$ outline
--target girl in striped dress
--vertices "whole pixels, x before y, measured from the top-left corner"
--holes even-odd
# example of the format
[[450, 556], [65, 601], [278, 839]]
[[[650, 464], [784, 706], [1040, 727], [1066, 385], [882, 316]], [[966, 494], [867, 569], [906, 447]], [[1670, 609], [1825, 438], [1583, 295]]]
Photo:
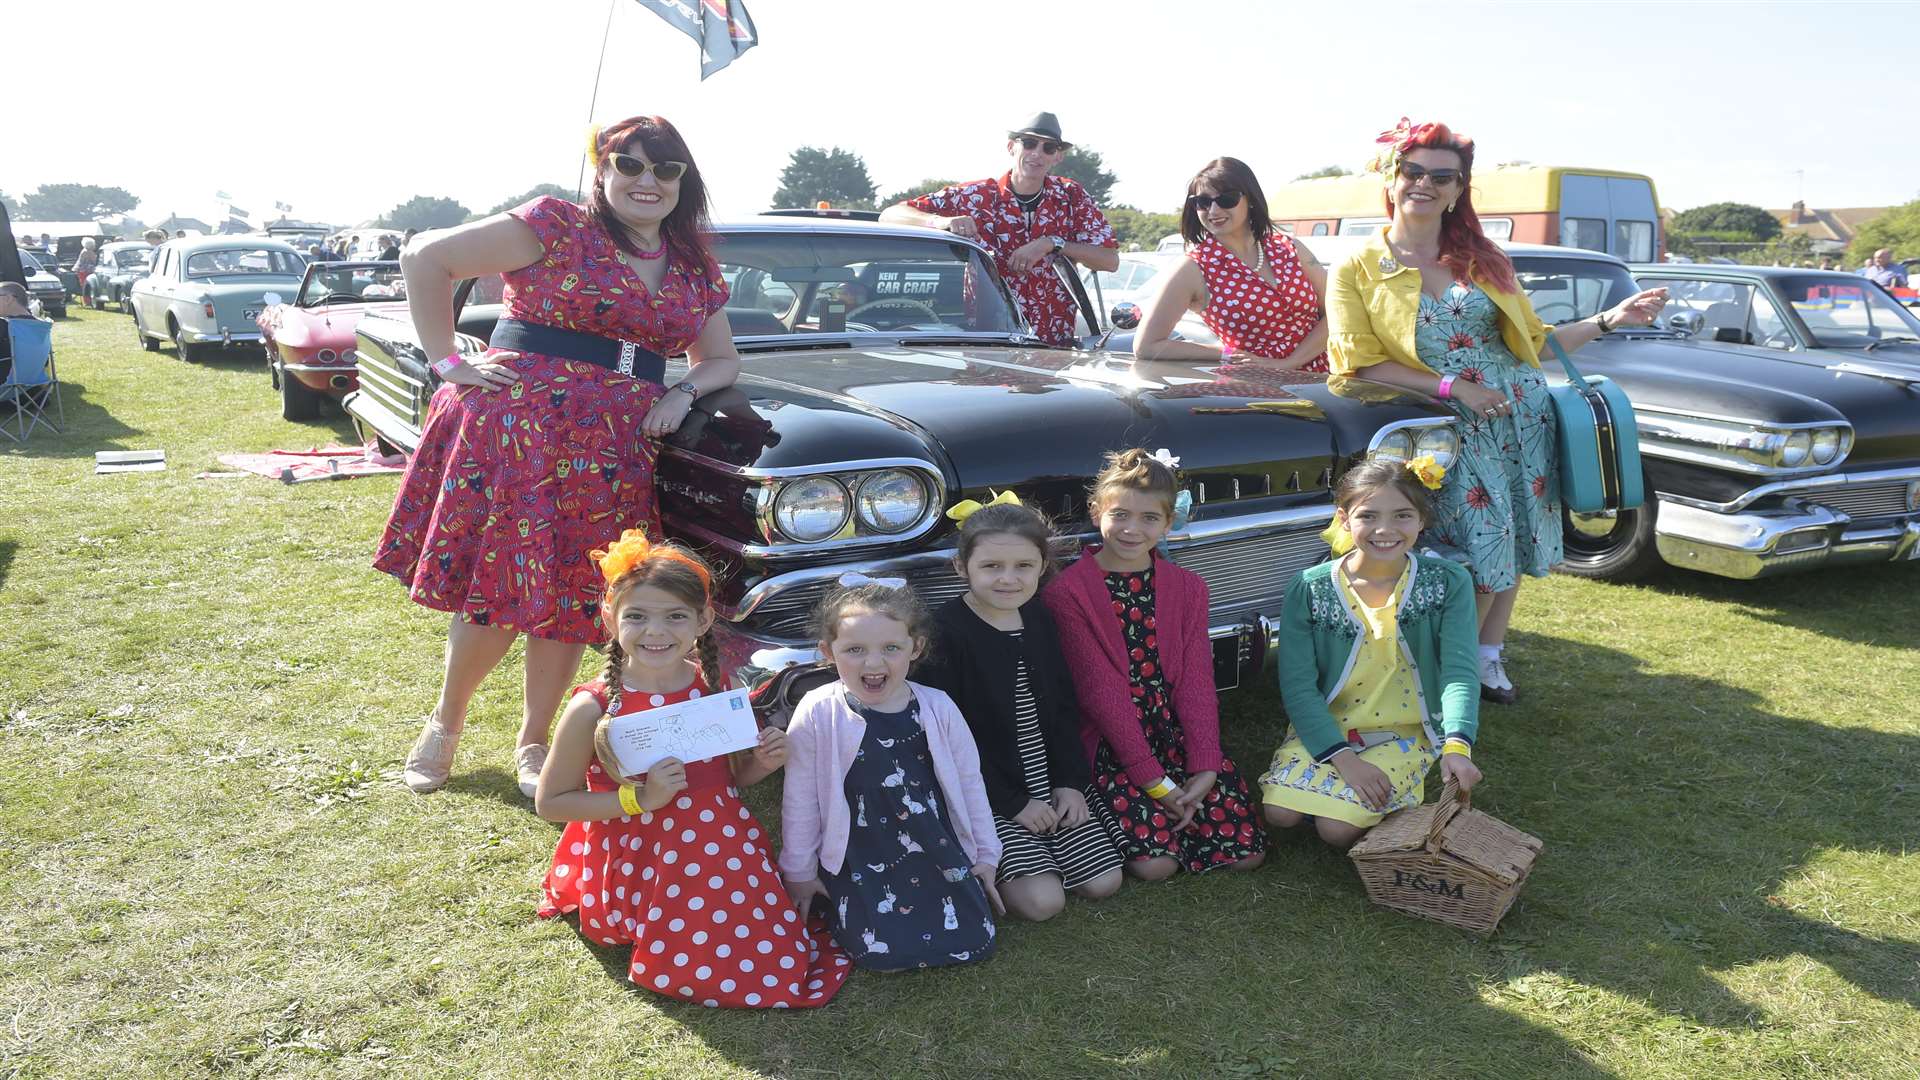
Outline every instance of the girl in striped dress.
[[1061, 653], [1052, 616], [1035, 594], [1050, 565], [1051, 530], [1042, 516], [1007, 492], [985, 507], [969, 499], [948, 512], [961, 522], [955, 563], [968, 588], [937, 613], [938, 638], [919, 680], [946, 691], [960, 708], [978, 745], [982, 774], [1003, 852], [998, 868], [998, 889], [1009, 913], [1037, 922], [1062, 911], [1068, 891], [1092, 899], [1112, 895], [1122, 884], [1119, 824], [1103, 799], [1088, 799], [1091, 770], [1081, 738], [1078, 699]]

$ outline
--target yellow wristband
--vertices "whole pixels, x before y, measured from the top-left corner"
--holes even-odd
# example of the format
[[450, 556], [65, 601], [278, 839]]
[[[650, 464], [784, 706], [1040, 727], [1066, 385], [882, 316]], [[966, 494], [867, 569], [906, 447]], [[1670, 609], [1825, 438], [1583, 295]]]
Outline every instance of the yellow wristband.
[[1443, 746], [1441, 755], [1455, 754], [1471, 759], [1471, 745], [1457, 740], [1449, 740]]
[[643, 813], [643, 809], [639, 801], [637, 790], [633, 785], [623, 784], [618, 787], [618, 796], [620, 804], [625, 813], [630, 816], [637, 816]]
[[1164, 776], [1152, 786], [1145, 789], [1147, 794], [1151, 797], [1157, 799], [1163, 798], [1177, 789], [1177, 785], [1173, 783], [1169, 777]]

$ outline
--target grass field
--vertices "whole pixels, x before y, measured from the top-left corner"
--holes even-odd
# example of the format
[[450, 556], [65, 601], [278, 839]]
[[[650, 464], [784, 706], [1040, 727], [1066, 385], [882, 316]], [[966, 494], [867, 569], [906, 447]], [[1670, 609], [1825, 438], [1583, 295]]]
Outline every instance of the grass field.
[[[519, 795], [509, 772], [519, 653], [482, 689], [449, 789], [419, 798], [397, 783], [397, 767], [434, 695], [445, 624], [367, 566], [396, 485], [390, 477], [291, 487], [260, 479], [194, 479], [224, 451], [300, 448], [350, 436], [344, 420], [286, 424], [255, 352], [194, 364], [137, 349], [126, 316], [79, 309], [56, 327], [68, 431], [0, 451], [0, 1077], [775, 1076], [1920, 1077], [1920, 630], [1917, 564], [1744, 583], [1677, 574], [1634, 589], [1555, 578], [1525, 590], [1510, 654], [1524, 704], [1484, 715], [1477, 805], [1547, 840], [1522, 901], [1489, 941], [1368, 908], [1349, 864], [1301, 838], [1280, 840], [1264, 870], [1137, 887], [1039, 926], [1009, 926], [991, 963], [903, 977], [857, 973], [831, 1007], [809, 1014], [714, 1013], [665, 1001], [623, 982], [625, 957], [533, 916], [536, 888], [558, 834]], [[1277, 695], [1266, 689], [1229, 694], [1223, 719], [1229, 751], [1256, 773], [1278, 742]], [[94, 477], [92, 453], [109, 448], [165, 448], [166, 472]], [[777, 827], [778, 779], [748, 798]]]

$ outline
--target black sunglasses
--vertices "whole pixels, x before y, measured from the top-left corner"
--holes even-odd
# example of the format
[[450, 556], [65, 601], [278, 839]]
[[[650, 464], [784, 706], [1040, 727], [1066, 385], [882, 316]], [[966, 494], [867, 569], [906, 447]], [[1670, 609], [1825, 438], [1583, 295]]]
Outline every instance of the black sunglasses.
[[1423, 178], [1429, 179], [1434, 187], [1446, 187], [1458, 182], [1462, 177], [1462, 170], [1450, 168], [1429, 169], [1411, 162], [1402, 162], [1399, 166], [1399, 175], [1411, 185]]
[[1206, 211], [1216, 204], [1222, 209], [1229, 210], [1239, 205], [1243, 197], [1243, 193], [1238, 191], [1228, 191], [1215, 195], [1189, 195], [1189, 200], [1197, 210], [1202, 212]]
[[640, 177], [650, 170], [657, 180], [664, 183], [676, 181], [682, 177], [688, 168], [687, 162], [667, 161], [649, 164], [637, 157], [623, 153], [616, 152], [609, 155], [609, 163], [622, 175], [628, 177]]
[[1037, 148], [1050, 155], [1059, 153], [1069, 145], [1063, 142], [1050, 140], [1043, 140], [1033, 136], [1020, 136], [1019, 141], [1023, 148], [1030, 151]]

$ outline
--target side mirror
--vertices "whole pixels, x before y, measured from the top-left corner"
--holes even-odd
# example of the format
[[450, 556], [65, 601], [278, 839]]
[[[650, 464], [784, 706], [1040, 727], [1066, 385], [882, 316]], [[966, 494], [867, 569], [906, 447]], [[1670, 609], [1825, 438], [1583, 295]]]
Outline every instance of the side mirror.
[[1696, 336], [1704, 326], [1704, 318], [1700, 313], [1692, 311], [1678, 311], [1669, 316], [1667, 324], [1669, 329], [1686, 337]]
[[1141, 310], [1136, 304], [1129, 302], [1122, 302], [1115, 305], [1110, 312], [1110, 321], [1113, 327], [1120, 330], [1133, 330], [1137, 328], [1142, 318]]

